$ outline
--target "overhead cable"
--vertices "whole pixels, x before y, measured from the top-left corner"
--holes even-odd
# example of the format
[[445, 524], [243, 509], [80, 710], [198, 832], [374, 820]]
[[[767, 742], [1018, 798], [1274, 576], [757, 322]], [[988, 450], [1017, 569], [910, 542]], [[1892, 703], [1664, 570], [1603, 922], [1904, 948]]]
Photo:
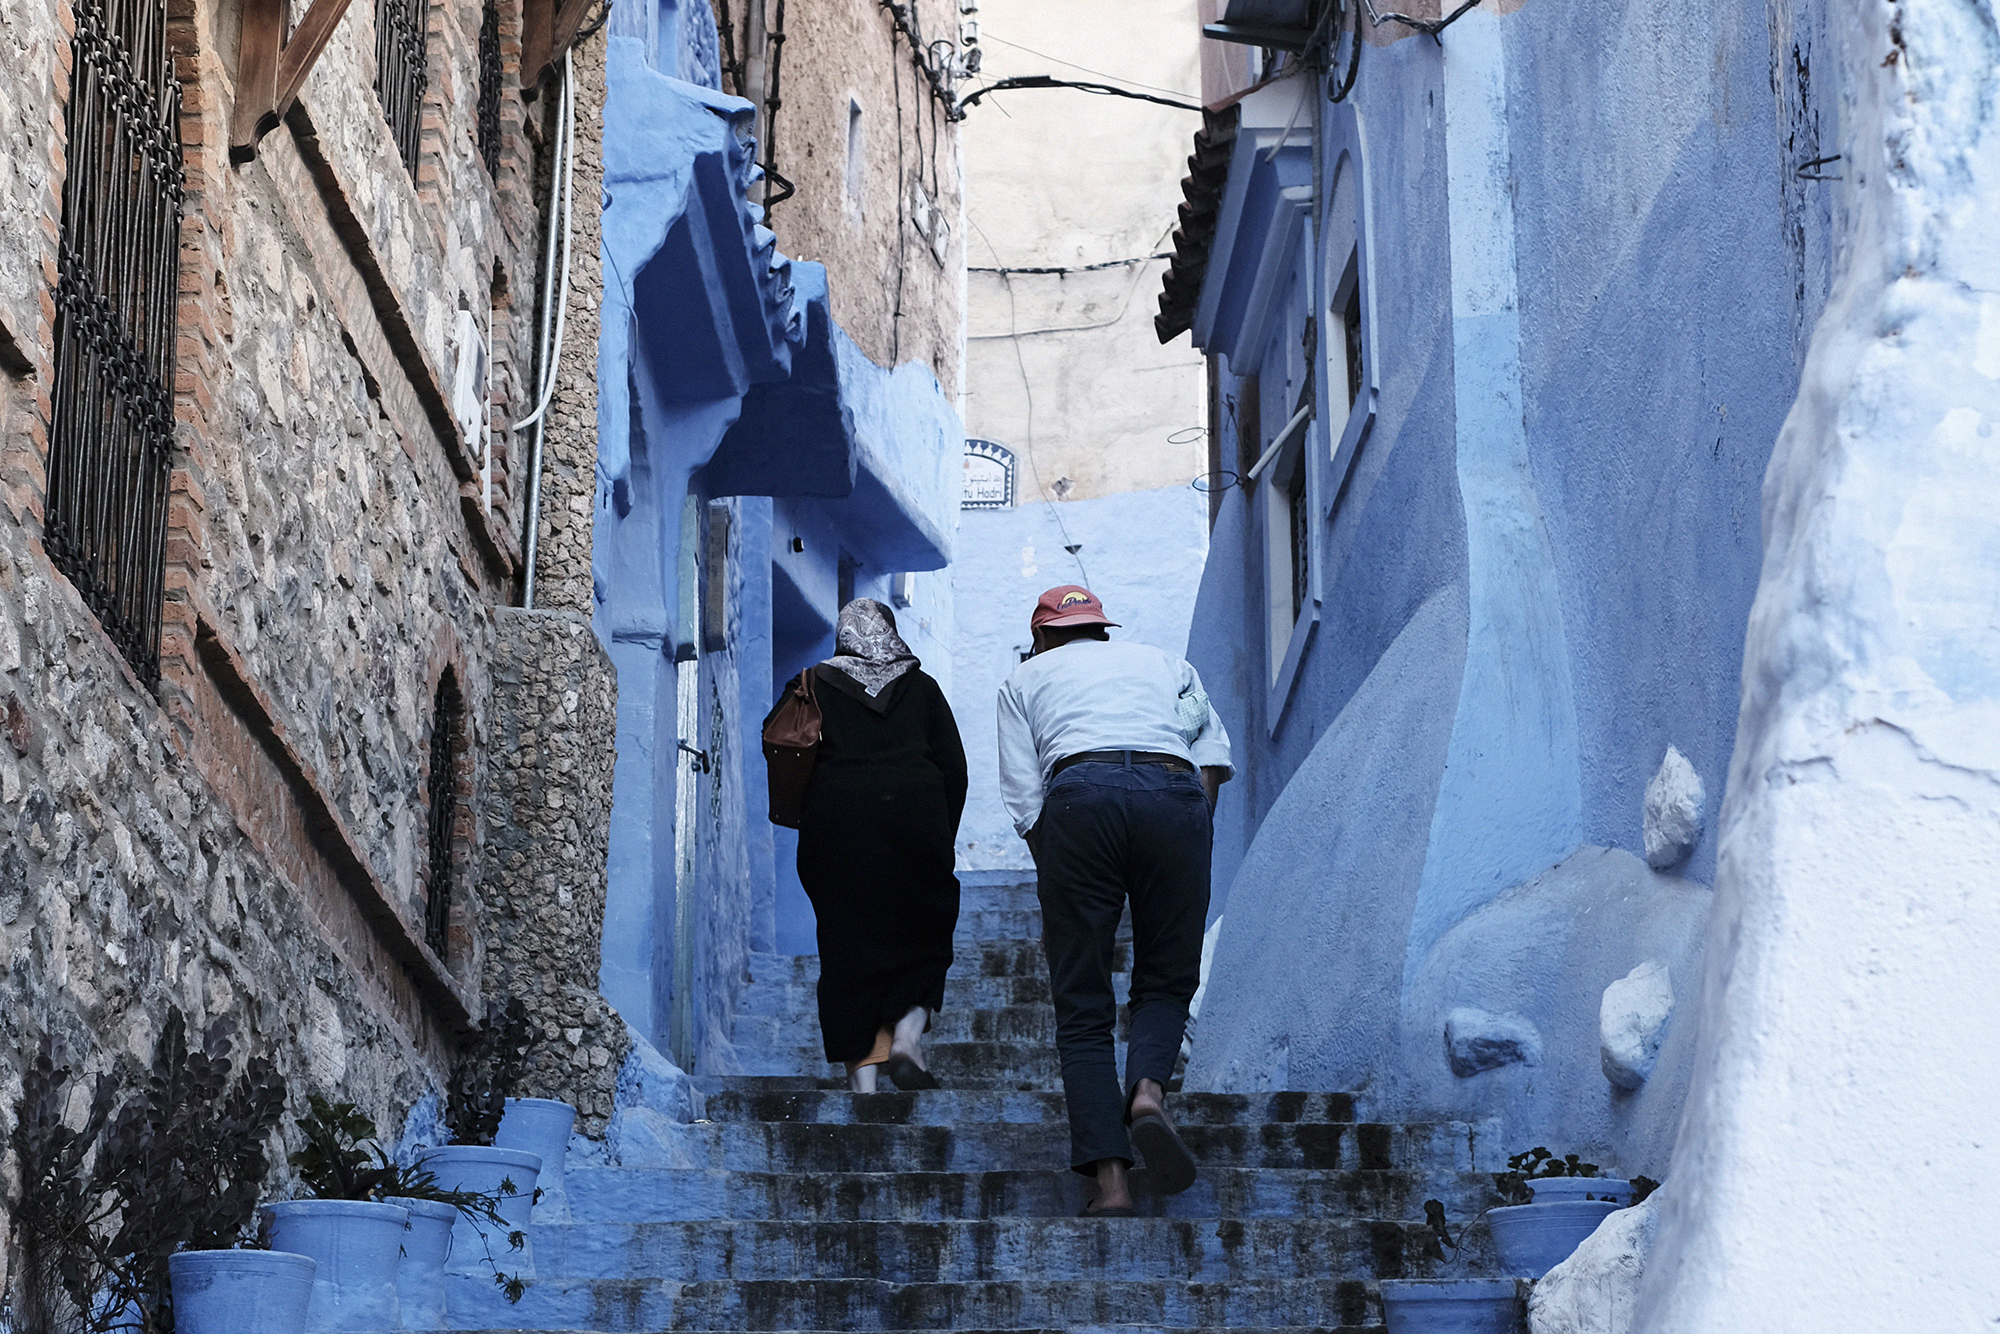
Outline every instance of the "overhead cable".
[[1063, 80], [1046, 75], [1028, 75], [999, 80], [976, 91], [958, 103], [957, 118], [962, 118], [964, 111], [990, 93], [1023, 89], [1068, 88], [1097, 95], [1123, 97], [1195, 112], [1204, 110], [1199, 104], [1181, 99], [1159, 96], [1096, 82]]

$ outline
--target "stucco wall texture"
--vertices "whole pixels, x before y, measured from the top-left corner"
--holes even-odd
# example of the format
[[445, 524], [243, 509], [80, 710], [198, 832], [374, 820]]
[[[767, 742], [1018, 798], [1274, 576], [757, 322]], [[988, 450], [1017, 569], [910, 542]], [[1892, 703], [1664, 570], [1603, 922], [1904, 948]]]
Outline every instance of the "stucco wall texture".
[[[1817, 313], [1818, 287], [1801, 279], [1817, 214], [1785, 202], [1790, 176], [1772, 70], [1780, 55], [1761, 13], [1603, 1], [1469, 14], [1442, 37], [1369, 47], [1354, 96], [1367, 151], [1379, 412], [1337, 506], [1313, 537], [1326, 597], [1295, 685], [1275, 718], [1265, 697], [1263, 529], [1240, 488], [1224, 496], [1189, 649], [1254, 762], [1218, 812], [1217, 882], [1230, 888], [1188, 1085], [1360, 1088], [1375, 1114], [1494, 1118], [1511, 1151], [1542, 1142], [1660, 1177], [1666, 1167], [1698, 1029], [1691, 1007], [1717, 850], [1711, 836], [1668, 875], [1643, 863], [1642, 795], [1671, 743], [1703, 777], [1711, 829], [1735, 730], [1742, 636], [1758, 571], [1757, 487], [1798, 373], [1791, 326]], [[1595, 1065], [1602, 990], [1651, 959], [1666, 964], [1679, 1002], [1653, 1075], [1638, 1094], [1615, 1090]], [[1536, 1060], [1455, 1075], [1446, 1061], [1445, 1016], [1461, 1006], [1532, 1024], [1543, 1042]], [[1222, 424], [1243, 388], [1224, 368]]]
[[1205, 499], [1184, 485], [1057, 504], [1040, 502], [997, 511], [967, 511], [962, 515], [952, 576], [955, 608], [950, 696], [967, 753], [971, 784], [957, 843], [959, 867], [966, 870], [1032, 869], [1032, 861], [998, 798], [996, 708], [999, 687], [1030, 645], [1029, 616], [1040, 593], [1061, 583], [1084, 583], [1097, 593], [1119, 628], [1109, 633], [1179, 654], [1187, 641], [1194, 605], [1189, 592], [1197, 585], [1207, 548]]
[[[1991, 891], [2000, 845], [1999, 637], [1990, 610], [2000, 593], [1991, 500], [2000, 479], [2000, 255], [1989, 220], [2000, 203], [2000, 130], [1992, 72], [2000, 55], [2000, 23], [1991, 5], [1907, 0], [1894, 5], [1772, 7], [1780, 49], [1809, 43], [1835, 120], [1823, 149], [1843, 154], [1832, 197], [1839, 271], [1765, 483], [1763, 574], [1749, 622], [1739, 734], [1721, 819], [1715, 913], [1689, 1108], [1634, 1329], [1679, 1334], [1729, 1327], [1972, 1329], [2000, 1320], [2000, 1276], [1982, 1234], [2000, 1145], [1991, 1131], [2000, 1057], [1989, 1030], [2000, 1005], [2000, 902]], [[1897, 1196], [1924, 1204], [1889, 1215], [1872, 1185], [1881, 1162], [1896, 1163]]]
[[[1068, 89], [996, 92], [971, 108], [963, 131], [967, 178], [967, 370], [965, 407], [968, 434], [1011, 448], [1020, 460], [1016, 486], [1021, 500], [1075, 500], [1182, 485], [1205, 469], [1201, 357], [1183, 340], [1162, 346], [1151, 325], [1171, 226], [1198, 112]], [[1059, 0], [991, 0], [979, 9], [985, 60], [980, 83], [1031, 75], [1120, 84], [1156, 96], [1200, 102], [1198, 53], [1187, 37], [1195, 21], [1193, 0], [1122, 0], [1081, 6]], [[1066, 161], [1090, 164], [1087, 170], [1050, 169], [1055, 144]]]
[[[787, 254], [826, 265], [834, 318], [872, 362], [886, 368], [917, 360], [929, 368], [953, 399], [963, 380], [961, 280], [964, 250], [959, 130], [912, 62], [911, 48], [877, 0], [823, 0], [787, 8], [781, 68], [782, 103], [773, 125], [760, 119], [759, 135], [775, 135], [778, 170], [798, 187], [798, 194], [774, 207], [769, 222]], [[918, 0], [912, 5], [921, 39], [958, 47], [960, 18], [955, 0]], [[936, 254], [914, 219], [920, 187], [950, 235]], [[850, 169], [850, 143], [859, 158]]]

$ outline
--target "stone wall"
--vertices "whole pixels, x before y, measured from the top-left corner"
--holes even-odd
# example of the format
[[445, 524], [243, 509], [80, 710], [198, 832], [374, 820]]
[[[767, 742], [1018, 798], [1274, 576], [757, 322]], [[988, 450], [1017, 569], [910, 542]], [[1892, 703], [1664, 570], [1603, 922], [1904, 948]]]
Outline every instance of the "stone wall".
[[[957, 129], [912, 63], [910, 43], [897, 33], [889, 11], [875, 0], [834, 0], [830, 3], [791, 6], [786, 12], [775, 136], [777, 170], [797, 187], [798, 194], [774, 206], [769, 223], [785, 253], [826, 264], [833, 317], [871, 360], [885, 368], [916, 360], [932, 368], [948, 398], [956, 398], [961, 382], [962, 181]], [[960, 18], [955, 0], [915, 0], [913, 8], [924, 40], [957, 43]], [[913, 190], [920, 186], [950, 231], [938, 254], [913, 220]], [[859, 107], [857, 191], [849, 190], [850, 105]], [[759, 136], [773, 134], [768, 117], [762, 117]]]
[[523, 998], [541, 1032], [521, 1095], [561, 1099], [579, 1108], [579, 1131], [600, 1136], [612, 1112], [612, 1097], [630, 1042], [625, 1023], [597, 991], [613, 776], [607, 739], [614, 732], [616, 685], [612, 666], [587, 619], [567, 612], [503, 609], [497, 613], [492, 792], [481, 813], [489, 842], [481, 894], [490, 922], [484, 972], [488, 995]]
[[[212, 0], [173, 8], [169, 40], [185, 96], [181, 130], [189, 182], [181, 240], [173, 461], [160, 682], [142, 683], [42, 547], [70, 14], [61, 0], [5, 0], [0, 18], [0, 246], [12, 257], [0, 282], [0, 941], [6, 948], [0, 1134], [13, 1118], [22, 1061], [51, 1032], [87, 1072], [148, 1059], [169, 1003], [198, 1025], [228, 1013], [291, 1080], [296, 1103], [312, 1090], [356, 1102], [392, 1135], [415, 1100], [441, 1085], [457, 1046], [493, 997], [522, 991], [548, 1031], [527, 1091], [572, 1097], [599, 1128], [624, 1048], [615, 1016], [594, 994], [610, 766], [612, 677], [588, 627], [602, 38], [579, 50], [578, 250], [544, 511], [547, 602], [567, 614], [517, 614], [525, 476], [508, 424], [530, 399], [552, 98], [518, 93], [518, 11], [503, 4], [503, 145], [497, 177], [476, 152], [478, 4], [432, 5], [422, 147], [413, 175], [396, 154], [374, 92], [374, 7], [352, 5], [290, 112], [247, 162], [228, 160], [238, 16]], [[427, 944], [429, 792], [435, 688], [449, 670], [466, 700], [445, 950]], [[489, 349], [488, 428], [463, 439], [450, 410], [463, 310]]]

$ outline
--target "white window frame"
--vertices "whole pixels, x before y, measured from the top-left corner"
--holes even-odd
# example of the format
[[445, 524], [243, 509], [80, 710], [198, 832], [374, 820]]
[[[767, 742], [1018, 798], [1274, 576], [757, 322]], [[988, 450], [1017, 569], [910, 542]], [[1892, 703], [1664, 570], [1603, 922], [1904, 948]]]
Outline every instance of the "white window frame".
[[[1330, 522], [1358, 455], [1376, 424], [1380, 381], [1377, 353], [1374, 267], [1371, 243], [1371, 193], [1363, 122], [1358, 107], [1345, 103], [1328, 108], [1323, 124], [1330, 167], [1325, 173], [1319, 265], [1323, 403], [1334, 411], [1322, 413], [1320, 458], [1323, 462], [1317, 514]], [[1345, 309], [1358, 288], [1361, 380], [1344, 415], [1335, 415], [1349, 397], [1345, 335]]]

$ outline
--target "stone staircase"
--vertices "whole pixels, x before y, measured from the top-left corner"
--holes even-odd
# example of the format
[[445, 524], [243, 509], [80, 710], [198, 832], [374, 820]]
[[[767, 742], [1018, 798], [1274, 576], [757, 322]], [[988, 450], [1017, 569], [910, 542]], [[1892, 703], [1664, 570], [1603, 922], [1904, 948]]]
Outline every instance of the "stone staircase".
[[[967, 877], [957, 965], [925, 1053], [944, 1090], [852, 1095], [822, 1059], [815, 1016], [816, 957], [756, 956], [735, 1027], [737, 1051], [756, 1057], [755, 1073], [699, 1078], [709, 1119], [682, 1129], [671, 1166], [572, 1166], [567, 1179], [568, 1221], [533, 1227], [534, 1281], [515, 1307], [463, 1277], [451, 1291], [454, 1327], [560, 1331], [777, 1330], [1380, 1331], [1377, 1280], [1442, 1270], [1423, 1202], [1442, 1199], [1455, 1229], [1492, 1204], [1496, 1145], [1474, 1125], [1361, 1122], [1352, 1096], [1322, 1093], [1177, 1094], [1169, 1105], [1203, 1171], [1195, 1188], [1170, 1198], [1152, 1193], [1143, 1168], [1133, 1174], [1141, 1219], [1078, 1219], [1089, 1183], [1066, 1169], [1067, 1138], [1033, 888], [994, 877]], [[1483, 1226], [1470, 1226], [1451, 1273], [1492, 1272]]]

